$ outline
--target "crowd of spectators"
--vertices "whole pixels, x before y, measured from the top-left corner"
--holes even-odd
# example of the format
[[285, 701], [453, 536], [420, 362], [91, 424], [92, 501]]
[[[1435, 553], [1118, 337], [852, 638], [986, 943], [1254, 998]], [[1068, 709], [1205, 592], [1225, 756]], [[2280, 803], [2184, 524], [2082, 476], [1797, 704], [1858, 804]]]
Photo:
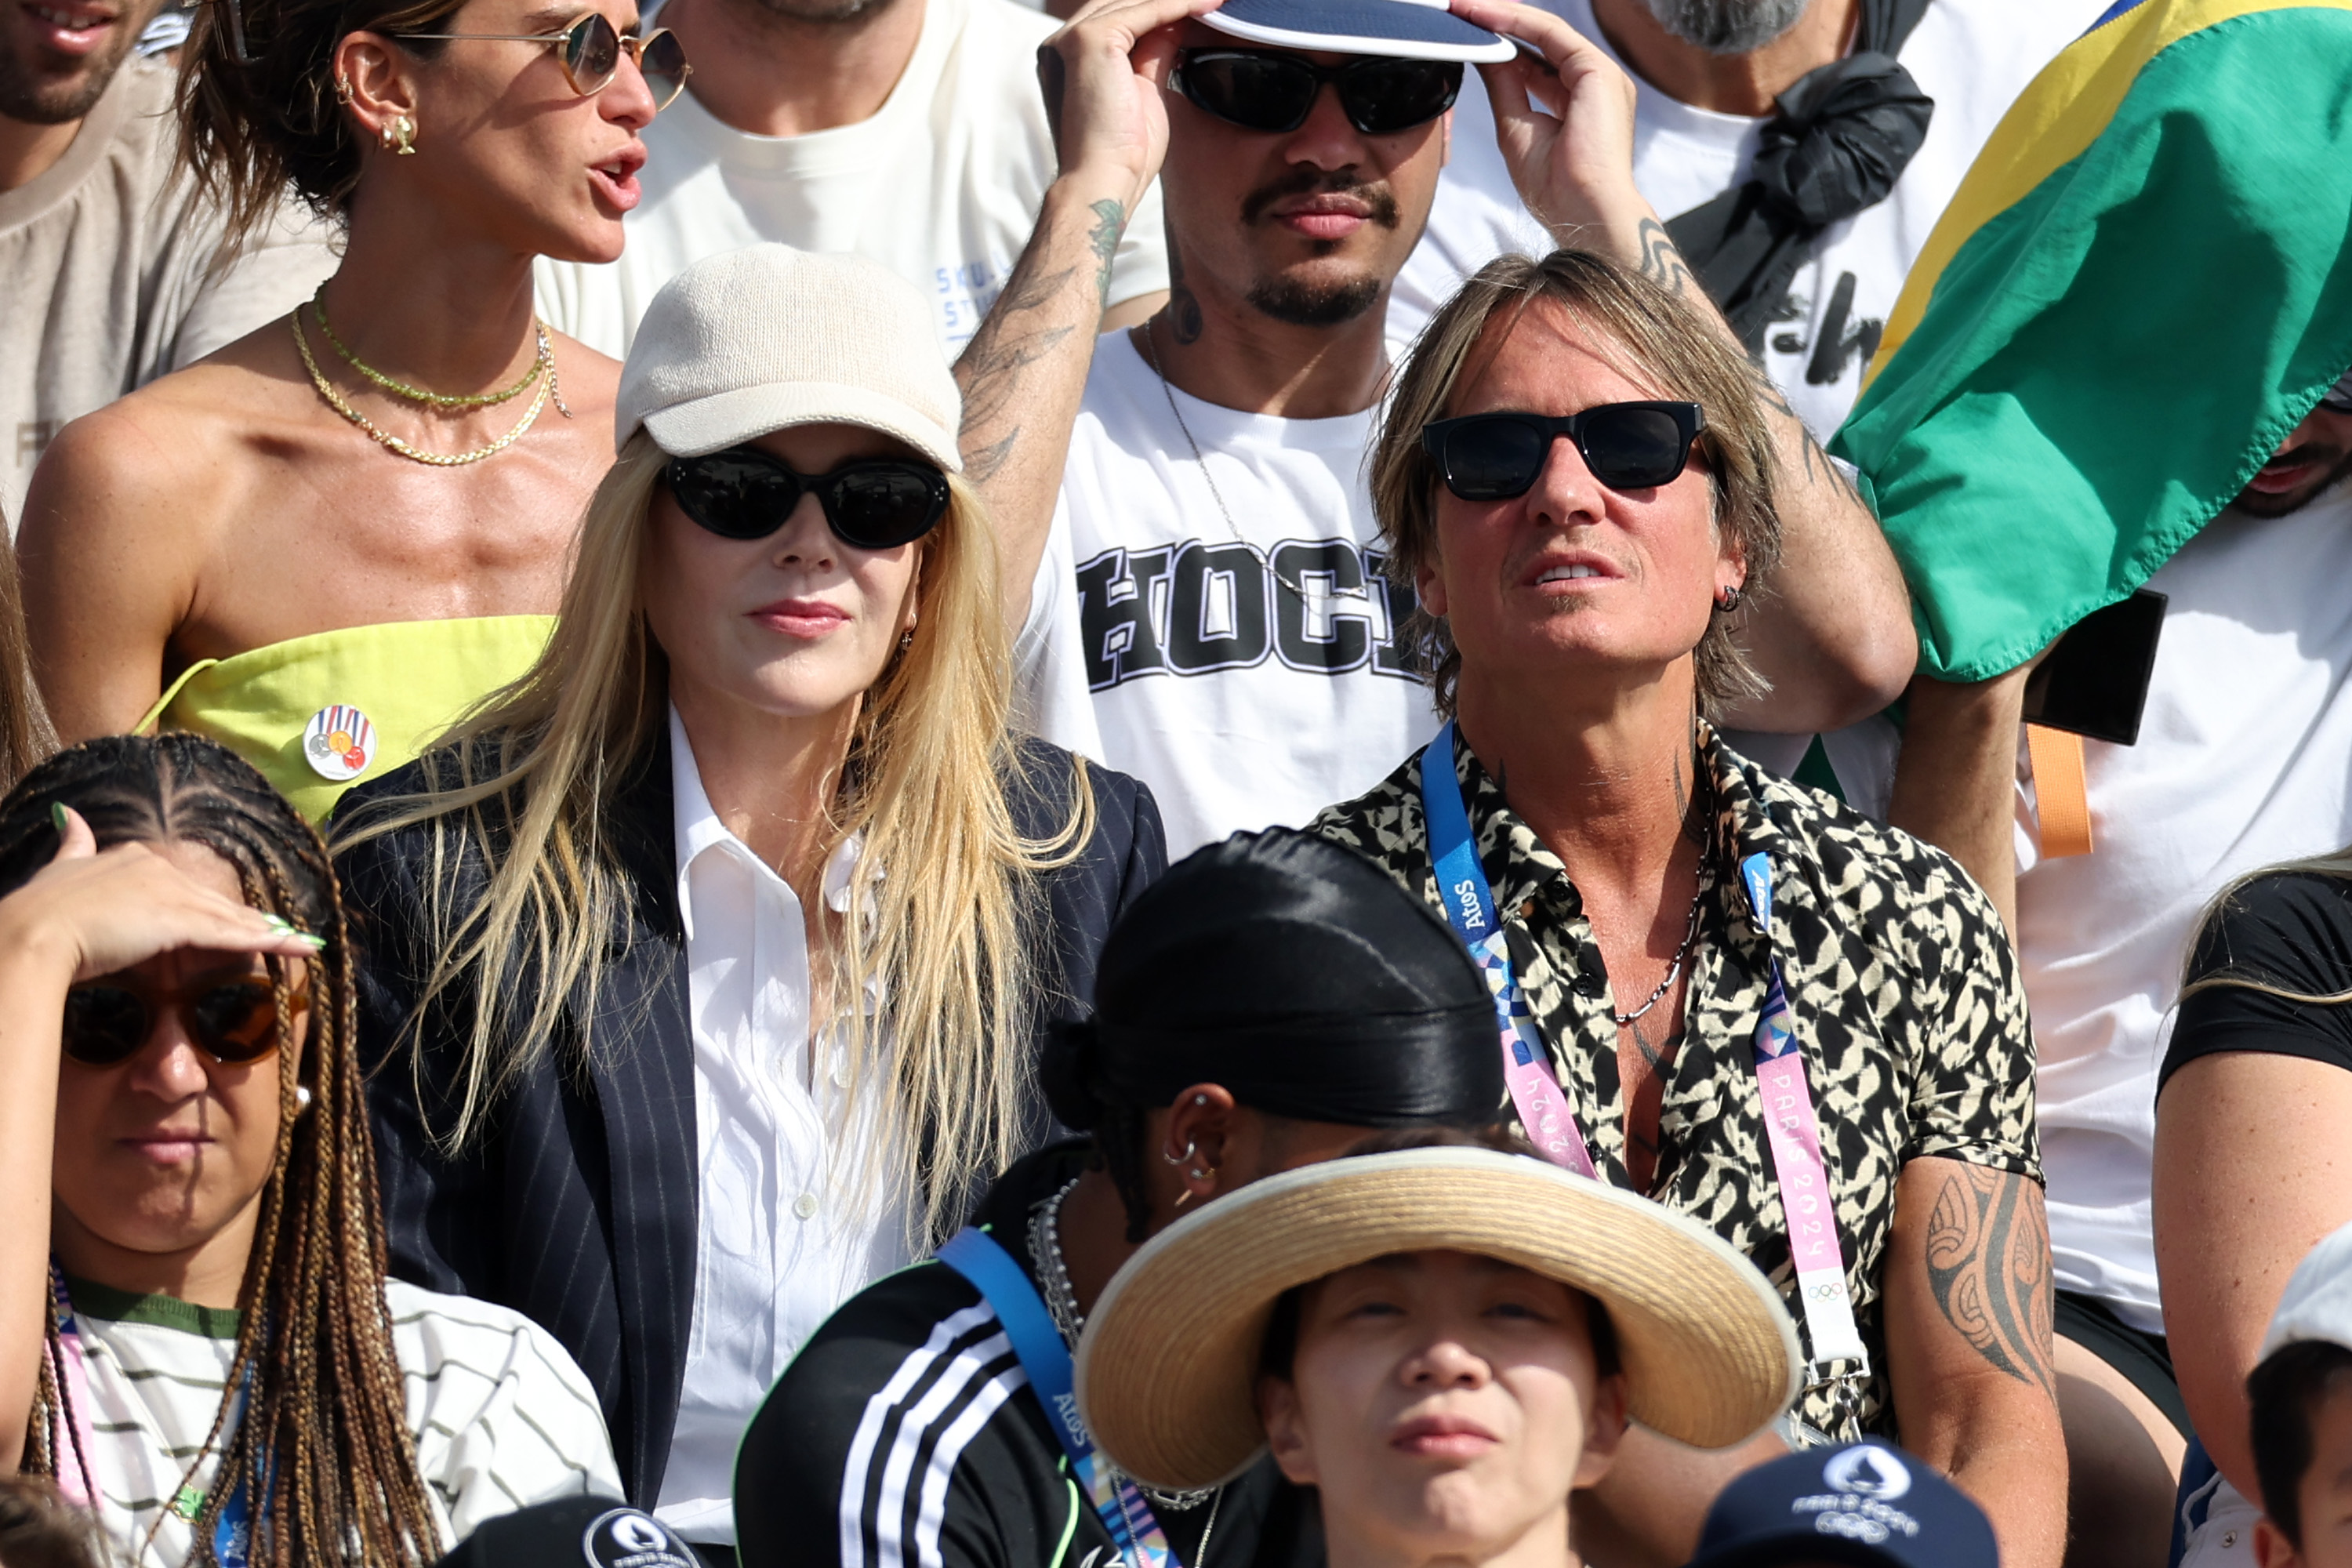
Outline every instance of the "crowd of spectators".
[[2352, 9], [2317, 0], [5, 0], [0, 40], [0, 1568], [593, 1563], [607, 1568], [2352, 1568]]

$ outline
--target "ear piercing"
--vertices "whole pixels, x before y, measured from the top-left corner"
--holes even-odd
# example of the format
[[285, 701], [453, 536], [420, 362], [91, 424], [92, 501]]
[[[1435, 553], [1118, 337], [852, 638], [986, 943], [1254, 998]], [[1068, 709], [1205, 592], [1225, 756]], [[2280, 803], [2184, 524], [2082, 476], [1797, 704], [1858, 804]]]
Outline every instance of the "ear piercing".
[[1739, 584], [1730, 584], [1722, 589], [1715, 598], [1715, 607], [1718, 613], [1729, 614], [1738, 610], [1745, 595]]
[[414, 155], [415, 150], [412, 142], [416, 131], [415, 121], [407, 113], [395, 113], [379, 132], [380, 145], [398, 155]]

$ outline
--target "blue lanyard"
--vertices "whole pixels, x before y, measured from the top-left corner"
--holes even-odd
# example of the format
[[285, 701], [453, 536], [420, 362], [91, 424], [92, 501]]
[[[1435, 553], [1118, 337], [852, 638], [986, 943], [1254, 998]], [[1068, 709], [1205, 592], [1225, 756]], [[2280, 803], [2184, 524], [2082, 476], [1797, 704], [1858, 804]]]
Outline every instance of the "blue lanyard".
[[979, 1291], [997, 1317], [1080, 1483], [1094, 1500], [1097, 1511], [1121, 1553], [1146, 1561], [1138, 1541], [1165, 1540], [1139, 1489], [1123, 1480], [1108, 1496], [1096, 1483], [1096, 1447], [1075, 1399], [1073, 1359], [1028, 1277], [992, 1236], [968, 1226], [939, 1249], [936, 1258], [957, 1272]]

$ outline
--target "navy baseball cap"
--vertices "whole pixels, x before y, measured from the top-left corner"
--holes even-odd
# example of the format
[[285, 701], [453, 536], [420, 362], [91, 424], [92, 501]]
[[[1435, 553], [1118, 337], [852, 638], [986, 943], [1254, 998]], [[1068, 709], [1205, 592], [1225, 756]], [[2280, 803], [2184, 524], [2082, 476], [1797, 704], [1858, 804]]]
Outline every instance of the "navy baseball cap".
[[1867, 1440], [1847, 1445], [1801, 1451], [1744, 1473], [1722, 1492], [1709, 1511], [1697, 1554], [1686, 1568], [1760, 1568], [1811, 1560], [1856, 1564], [1860, 1568], [2000, 1568], [2000, 1554], [1991, 1525], [1979, 1506], [1925, 1462], [1890, 1445]]
[[1205, 26], [1248, 42], [1273, 47], [1386, 57], [1493, 63], [1514, 58], [1516, 47], [1508, 38], [1451, 14], [1444, 0], [1225, 0], [1220, 7], [1199, 17]]
[[684, 1540], [652, 1516], [606, 1497], [574, 1496], [537, 1503], [486, 1521], [434, 1566], [437, 1568], [704, 1568], [702, 1561]]

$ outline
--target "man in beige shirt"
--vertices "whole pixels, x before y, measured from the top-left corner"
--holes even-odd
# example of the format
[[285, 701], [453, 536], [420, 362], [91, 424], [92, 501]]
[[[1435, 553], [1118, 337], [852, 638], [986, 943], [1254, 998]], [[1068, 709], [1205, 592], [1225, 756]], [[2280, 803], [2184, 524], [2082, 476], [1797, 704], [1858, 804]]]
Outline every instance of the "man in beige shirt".
[[0, 5], [0, 279], [6, 279], [7, 308], [0, 310], [0, 510], [12, 533], [35, 463], [63, 424], [162, 374], [198, 359], [292, 307], [333, 269], [323, 225], [288, 216], [239, 258], [220, 258], [221, 219], [178, 170], [170, 69], [159, 62], [127, 58], [160, 0], [45, 0]]

